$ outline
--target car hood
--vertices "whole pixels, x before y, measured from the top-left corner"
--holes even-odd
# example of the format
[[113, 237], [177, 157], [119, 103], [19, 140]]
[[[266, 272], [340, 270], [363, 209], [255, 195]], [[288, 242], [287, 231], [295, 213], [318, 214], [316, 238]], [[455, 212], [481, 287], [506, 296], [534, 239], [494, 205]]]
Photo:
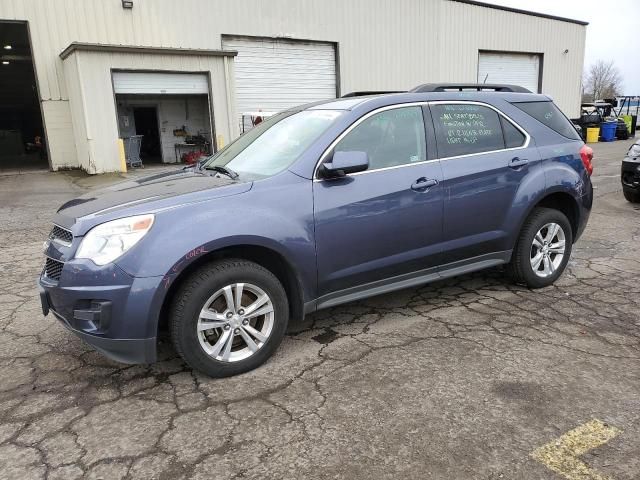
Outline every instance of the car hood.
[[245, 192], [251, 189], [252, 182], [239, 182], [223, 176], [199, 172], [192, 168], [183, 170], [173, 171], [119, 183], [99, 190], [95, 190], [67, 202], [58, 209], [54, 223], [73, 230], [75, 234], [83, 234], [74, 227], [78, 218], [83, 218], [83, 223], [97, 224], [115, 218], [143, 213], [154, 213], [162, 210], [175, 208], [185, 205]]

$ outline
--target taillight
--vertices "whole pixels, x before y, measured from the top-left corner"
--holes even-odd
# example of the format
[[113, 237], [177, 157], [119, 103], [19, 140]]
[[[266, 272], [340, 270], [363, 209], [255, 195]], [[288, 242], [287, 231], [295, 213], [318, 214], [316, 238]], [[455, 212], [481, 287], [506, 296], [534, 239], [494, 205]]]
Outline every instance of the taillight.
[[593, 169], [592, 161], [593, 159], [593, 152], [592, 148], [584, 144], [580, 150], [580, 155], [584, 166], [589, 176], [591, 176]]

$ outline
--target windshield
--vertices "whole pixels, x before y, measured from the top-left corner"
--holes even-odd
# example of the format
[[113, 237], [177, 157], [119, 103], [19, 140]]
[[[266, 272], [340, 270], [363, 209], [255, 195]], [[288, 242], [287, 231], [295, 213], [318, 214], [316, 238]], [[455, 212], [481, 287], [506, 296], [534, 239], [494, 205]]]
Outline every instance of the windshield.
[[258, 179], [267, 177], [277, 174], [290, 166], [343, 112], [331, 110], [307, 110], [303, 111], [287, 111], [271, 117], [240, 137], [208, 160], [201, 167], [205, 169], [215, 169], [221, 166], [233, 173], [237, 173], [241, 179]]

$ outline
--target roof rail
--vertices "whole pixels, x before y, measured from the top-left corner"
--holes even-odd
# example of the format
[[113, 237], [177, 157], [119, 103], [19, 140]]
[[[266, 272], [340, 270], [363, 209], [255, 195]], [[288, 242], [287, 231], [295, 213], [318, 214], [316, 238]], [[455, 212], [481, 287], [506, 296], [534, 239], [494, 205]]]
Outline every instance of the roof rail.
[[417, 93], [436, 92], [459, 91], [483, 91], [504, 92], [531, 93], [531, 91], [523, 87], [514, 85], [500, 84], [485, 84], [463, 83], [459, 84], [453, 83], [443, 83], [443, 84], [428, 83], [416, 87], [409, 92]]
[[354, 91], [356, 92], [351, 92], [341, 96], [341, 98], [347, 98], [364, 96], [373, 95], [394, 94], [397, 93], [406, 93], [406, 91]]

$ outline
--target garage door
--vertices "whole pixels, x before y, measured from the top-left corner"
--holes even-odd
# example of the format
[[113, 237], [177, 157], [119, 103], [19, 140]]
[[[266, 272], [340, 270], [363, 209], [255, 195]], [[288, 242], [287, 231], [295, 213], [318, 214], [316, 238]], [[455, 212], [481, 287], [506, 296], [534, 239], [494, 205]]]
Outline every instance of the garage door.
[[113, 72], [113, 78], [114, 92], [117, 94], [209, 94], [207, 74], [186, 74], [176, 73], [146, 72]]
[[521, 86], [535, 93], [539, 91], [540, 60], [540, 56], [536, 55], [515, 53], [496, 53], [480, 52], [479, 56], [478, 73], [478, 83], [503, 84], [511, 84]]
[[276, 112], [302, 104], [336, 97], [336, 69], [335, 50], [333, 44], [303, 42], [275, 39], [253, 39], [228, 37], [223, 40], [223, 49], [239, 51], [234, 63], [236, 82], [236, 106], [238, 114], [257, 111]]

